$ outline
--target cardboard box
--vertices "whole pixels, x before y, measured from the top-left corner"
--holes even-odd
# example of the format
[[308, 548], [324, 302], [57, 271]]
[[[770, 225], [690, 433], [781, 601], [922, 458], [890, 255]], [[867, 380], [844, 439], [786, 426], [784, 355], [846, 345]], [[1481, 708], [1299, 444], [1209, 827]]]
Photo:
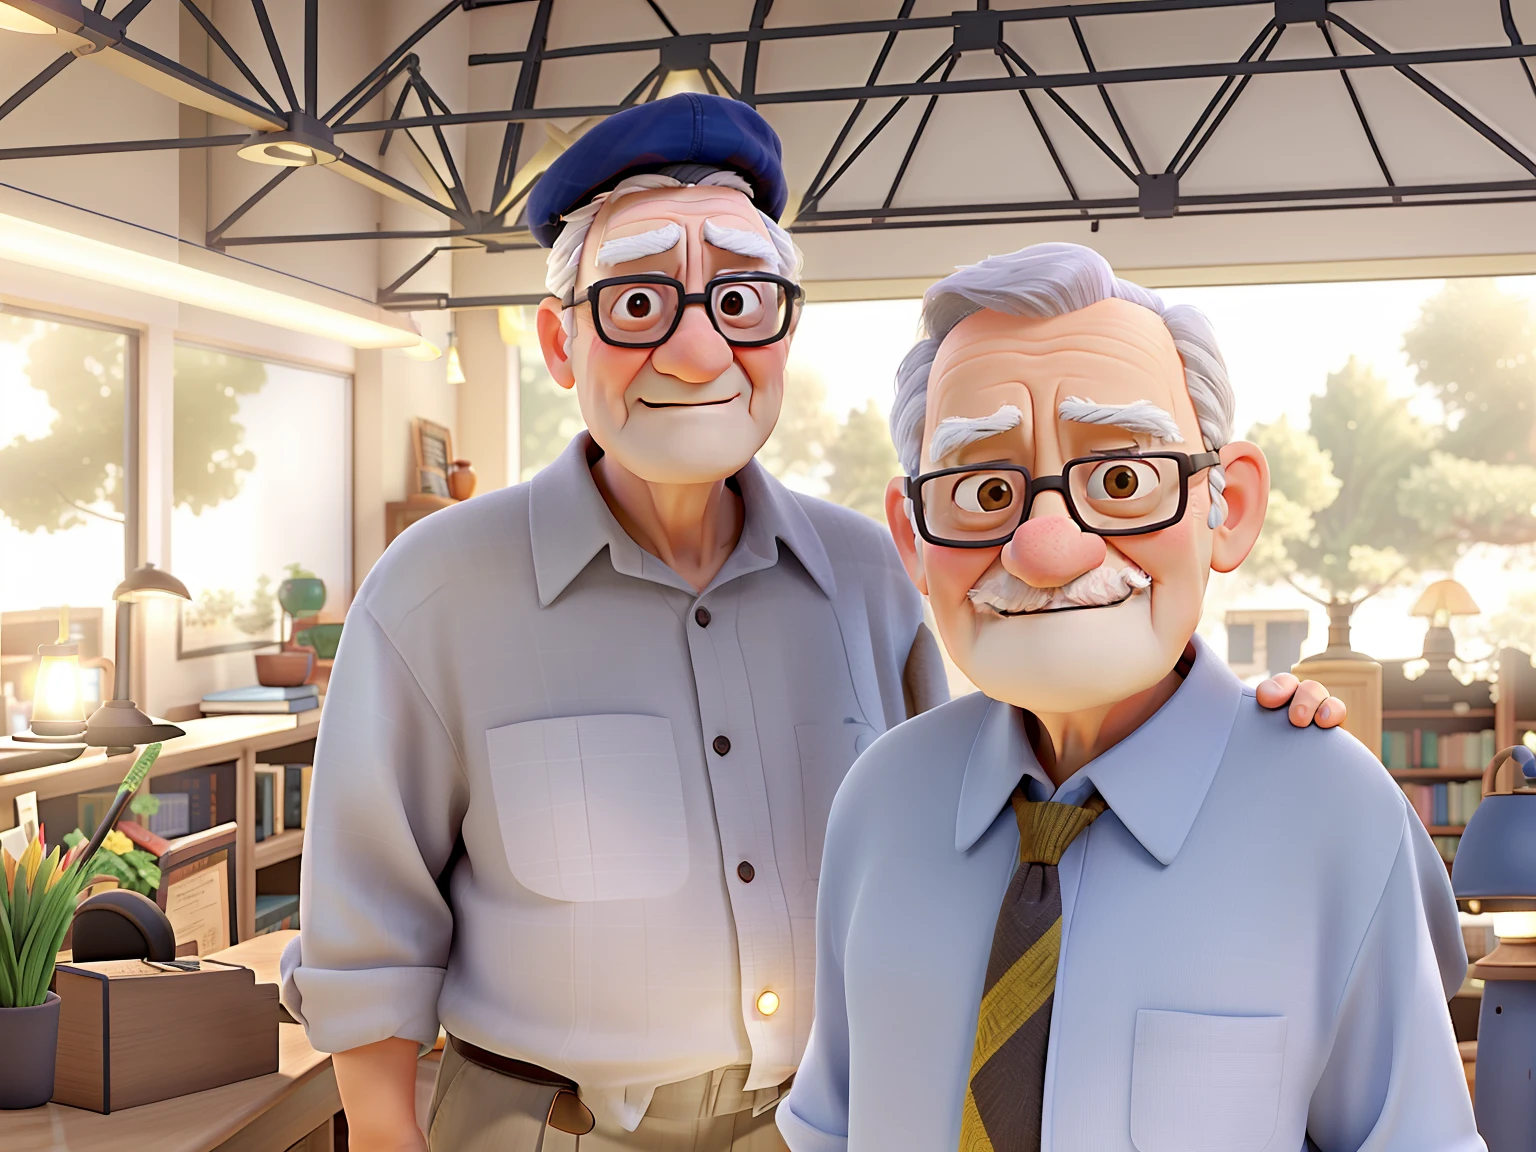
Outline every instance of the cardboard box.
[[104, 1113], [175, 1097], [274, 1072], [278, 1069], [278, 986], [256, 983], [252, 970], [203, 960], [198, 971], [178, 971], [135, 960], [58, 965], [54, 987], [61, 999], [54, 1102]]

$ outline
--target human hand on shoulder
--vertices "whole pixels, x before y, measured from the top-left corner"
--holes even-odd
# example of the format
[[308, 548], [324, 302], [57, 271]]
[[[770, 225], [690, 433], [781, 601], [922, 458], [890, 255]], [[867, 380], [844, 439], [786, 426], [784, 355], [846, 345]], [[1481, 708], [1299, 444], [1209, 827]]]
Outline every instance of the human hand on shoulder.
[[1288, 717], [1295, 727], [1306, 727], [1315, 723], [1318, 728], [1330, 728], [1342, 724], [1347, 716], [1347, 708], [1341, 700], [1330, 695], [1324, 685], [1312, 680], [1300, 681], [1291, 673], [1280, 673], [1261, 683], [1255, 691], [1259, 705], [1269, 709], [1278, 709], [1289, 704]]

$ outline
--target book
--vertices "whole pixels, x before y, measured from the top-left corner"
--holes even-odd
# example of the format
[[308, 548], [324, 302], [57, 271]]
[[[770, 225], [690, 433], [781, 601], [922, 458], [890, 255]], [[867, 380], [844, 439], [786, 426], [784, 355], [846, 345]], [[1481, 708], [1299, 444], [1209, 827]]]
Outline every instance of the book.
[[235, 762], [230, 762], [151, 778], [150, 787], [153, 794], [186, 793], [188, 797], [188, 834], [196, 834], [216, 825], [236, 819]]
[[256, 903], [254, 935], [299, 927], [299, 896], [295, 894], [257, 894]]
[[203, 701], [199, 707], [204, 714], [288, 714], [299, 713], [317, 708], [321, 705], [317, 695], [287, 700], [257, 701]]
[[268, 835], [279, 835], [285, 830], [285, 771], [284, 767], [258, 764], [255, 771], [258, 788], [264, 788], [270, 795], [270, 813]]
[[233, 702], [269, 702], [301, 699], [318, 696], [318, 685], [306, 684], [292, 687], [281, 687], [254, 685], [208, 693], [202, 698], [204, 703]]
[[157, 812], [145, 818], [149, 831], [168, 839], [187, 835], [191, 831], [190, 822], [189, 795], [184, 792], [154, 793], [160, 801], [160, 806]]
[[283, 824], [286, 829], [298, 829], [304, 827], [304, 814], [306, 810], [312, 769], [311, 765], [286, 765], [284, 769], [283, 812]]
[[258, 771], [255, 780], [254, 841], [261, 842], [273, 834], [273, 809], [274, 803], [272, 774]]

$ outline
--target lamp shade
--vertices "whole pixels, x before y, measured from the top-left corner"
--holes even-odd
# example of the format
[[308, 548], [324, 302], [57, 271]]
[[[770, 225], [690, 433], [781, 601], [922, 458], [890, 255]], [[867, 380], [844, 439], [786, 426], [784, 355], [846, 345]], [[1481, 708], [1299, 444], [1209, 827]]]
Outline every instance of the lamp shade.
[[1418, 617], [1434, 617], [1441, 612], [1448, 616], [1480, 614], [1480, 610], [1464, 586], [1452, 579], [1445, 579], [1429, 584], [1411, 610], [1411, 615]]
[[113, 592], [113, 600], [120, 602], [136, 602], [159, 598], [177, 598], [190, 601], [191, 596], [182, 582], [169, 573], [159, 569], [153, 563], [146, 563], [132, 572]]
[[1517, 790], [1506, 793], [1489, 792], [1477, 807], [1462, 834], [1453, 865], [1452, 882], [1457, 900], [1478, 900], [1484, 912], [1536, 910], [1536, 753], [1519, 745], [1495, 758], [1494, 768], [1512, 759]]
[[72, 643], [39, 646], [40, 667], [37, 676], [31, 727], [38, 734], [44, 736], [77, 736], [83, 729], [85, 720], [79, 689], [79, 647]]
[[51, 24], [31, 14], [21, 11], [9, 4], [0, 2], [0, 30], [19, 32], [29, 34], [53, 34], [57, 29]]

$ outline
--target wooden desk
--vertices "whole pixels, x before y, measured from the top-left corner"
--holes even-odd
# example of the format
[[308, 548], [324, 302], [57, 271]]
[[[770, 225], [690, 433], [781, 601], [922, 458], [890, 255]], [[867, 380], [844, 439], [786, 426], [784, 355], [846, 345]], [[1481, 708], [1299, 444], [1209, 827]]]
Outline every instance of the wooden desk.
[[[166, 742], [149, 777], [229, 761], [236, 762], [236, 865], [237, 919], [241, 940], [249, 939], [254, 931], [256, 868], [298, 851], [293, 839], [259, 853], [255, 841], [255, 768], [263, 753], [316, 738], [321, 709], [287, 715], [220, 715], [182, 722], [186, 735]], [[14, 796], [34, 790], [40, 801], [85, 791], [113, 788], [121, 782], [139, 751], [110, 757], [101, 749], [88, 749], [86, 754], [71, 762], [0, 775], [0, 831], [14, 824]]]
[[[341, 1107], [330, 1056], [311, 1049], [300, 1025], [279, 1024], [279, 1072], [214, 1089], [104, 1115], [52, 1103], [33, 1110], [0, 1113], [0, 1147], [7, 1152], [124, 1152], [140, 1149], [156, 1152], [283, 1152], [303, 1140], [303, 1152], [330, 1152], [330, 1123]], [[285, 931], [267, 934], [217, 953], [216, 957], [252, 967], [259, 982], [277, 983], [280, 951], [297, 932]], [[418, 1123], [424, 1123], [436, 1074], [436, 1052], [419, 1062], [417, 1092]]]

